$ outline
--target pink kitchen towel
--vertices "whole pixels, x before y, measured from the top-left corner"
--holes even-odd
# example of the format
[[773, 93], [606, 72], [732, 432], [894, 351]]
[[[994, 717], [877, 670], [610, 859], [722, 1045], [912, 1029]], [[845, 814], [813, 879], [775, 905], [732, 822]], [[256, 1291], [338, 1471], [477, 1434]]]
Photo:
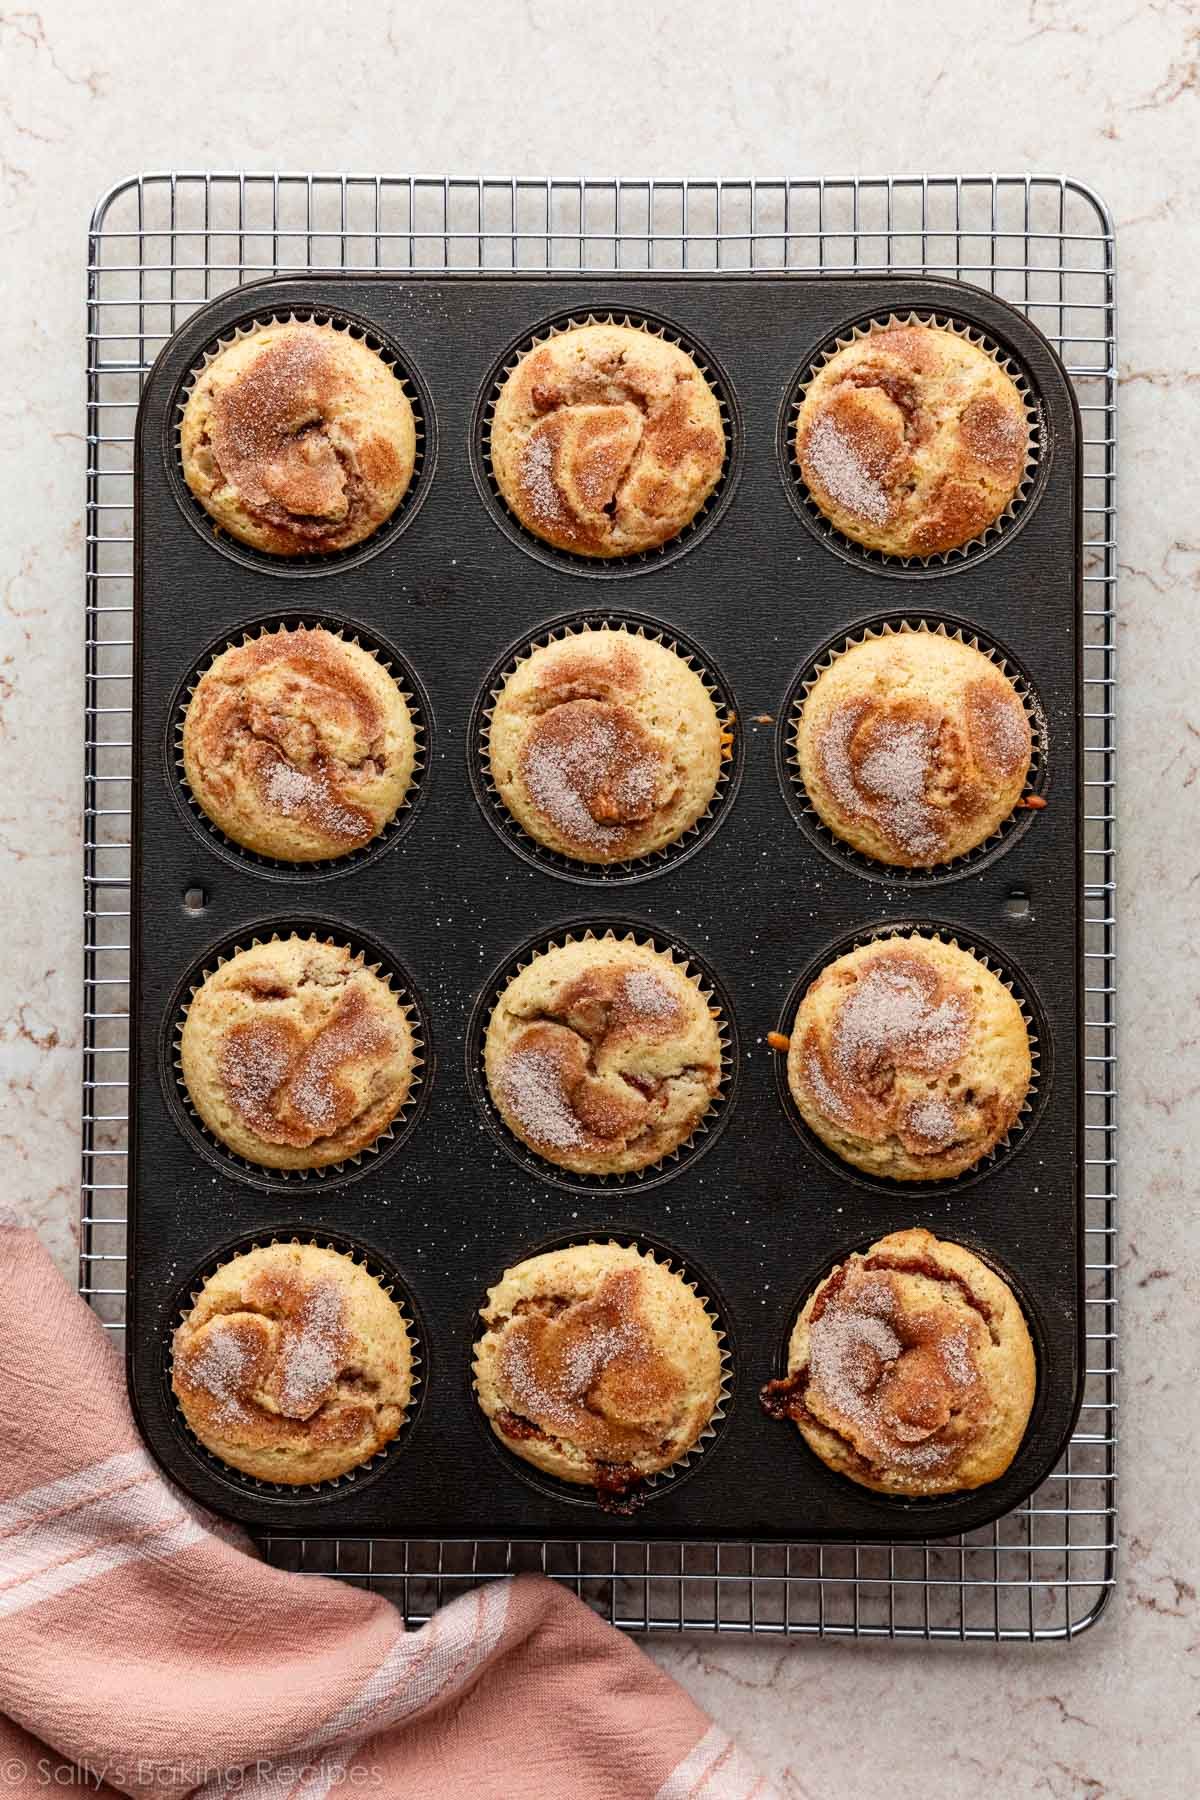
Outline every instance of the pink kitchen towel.
[[203, 1512], [168, 1485], [139, 1441], [116, 1356], [95, 1316], [66, 1286], [30, 1229], [0, 1224], [0, 1800], [66, 1786], [96, 1793], [238, 1795], [260, 1800], [316, 1800], [337, 1790], [436, 1800], [684, 1800], [766, 1800], [771, 1791], [735, 1745], [642, 1653], [568, 1592], [537, 1576], [488, 1585], [455, 1599], [422, 1629], [410, 1632], [388, 1600], [332, 1579], [286, 1573], [261, 1563], [240, 1533]]

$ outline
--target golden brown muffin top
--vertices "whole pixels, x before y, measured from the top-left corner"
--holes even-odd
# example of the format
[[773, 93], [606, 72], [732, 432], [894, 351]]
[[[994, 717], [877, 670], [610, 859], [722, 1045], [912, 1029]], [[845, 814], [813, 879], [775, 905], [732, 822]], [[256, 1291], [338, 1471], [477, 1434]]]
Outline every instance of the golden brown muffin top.
[[273, 1244], [238, 1255], [207, 1280], [174, 1337], [172, 1383], [193, 1432], [234, 1466], [264, 1478], [296, 1483], [327, 1478], [370, 1456], [400, 1428], [411, 1389], [411, 1346], [401, 1313], [373, 1276], [342, 1253], [314, 1245]]
[[[985, 833], [996, 826], [997, 797], [1023, 781], [1030, 762], [1031, 732], [1024, 706], [1008, 678], [980, 652], [958, 642], [919, 631], [853, 645], [819, 679], [805, 705], [803, 758], [811, 756], [838, 811], [841, 828], [870, 825], [882, 838], [890, 860], [903, 866], [928, 867], [979, 837], [972, 829], [979, 820]], [[838, 695], [826, 706], [825, 692]]]
[[906, 324], [873, 330], [836, 352], [811, 381], [801, 406], [796, 433], [796, 455], [809, 490], [834, 523], [857, 541], [902, 556], [928, 557], [969, 543], [998, 518], [1017, 489], [1025, 464], [1029, 435], [1024, 403], [1013, 381], [981, 347], [936, 325]]
[[1027, 1328], [1008, 1287], [971, 1253], [915, 1228], [882, 1239], [865, 1254], [855, 1253], [823, 1280], [803, 1310], [793, 1334], [788, 1375], [763, 1389], [763, 1404], [774, 1417], [795, 1419], [827, 1460], [866, 1485], [899, 1492], [940, 1493], [977, 1485], [1004, 1472], [1021, 1438], [1033, 1398], [1034, 1364]]
[[541, 953], [516, 977], [499, 1001], [489, 1024], [485, 1055], [489, 1087], [507, 1123], [528, 1146], [562, 1166], [592, 1173], [643, 1168], [689, 1138], [720, 1087], [720, 1039], [714, 1016], [697, 986], [661, 952], [637, 944], [589, 941], [564, 945]]
[[264, 327], [220, 351], [198, 378], [185, 410], [182, 438], [188, 484], [232, 534], [278, 554], [296, 554], [344, 547], [358, 541], [392, 512], [412, 474], [412, 413], [400, 383], [375, 351], [358, 338], [325, 324], [292, 321]]
[[[368, 842], [379, 830], [380, 791], [388, 811], [403, 794], [411, 761], [410, 731], [396, 732], [396, 714], [404, 705], [380, 666], [369, 672], [385, 678], [375, 682], [364, 678], [364, 653], [321, 628], [300, 627], [276, 631], [226, 651], [199, 681], [188, 708], [184, 731], [184, 758], [198, 799], [220, 824], [227, 809], [244, 810], [248, 794], [267, 822], [278, 820], [302, 828], [305, 854], [338, 855]], [[396, 703], [388, 713], [382, 703], [385, 695]], [[374, 805], [360, 804], [367, 791]]]
[[490, 1291], [481, 1313], [486, 1329], [475, 1345], [476, 1395], [497, 1436], [522, 1459], [561, 1479], [598, 1488], [602, 1496], [614, 1497], [681, 1459], [701, 1437], [719, 1404], [722, 1377], [720, 1335], [706, 1304], [684, 1277], [635, 1247], [591, 1243], [538, 1254], [509, 1269]]
[[[304, 1148], [341, 1130], [355, 1115], [355, 1096], [339, 1078], [344, 1068], [368, 1058], [389, 1056], [397, 1042], [386, 1021], [371, 1011], [366, 995], [353, 988], [339, 999], [322, 1022], [307, 1032], [290, 1019], [252, 1018], [232, 1025], [223, 1038], [219, 1065], [227, 1096], [247, 1127], [266, 1142]], [[260, 978], [251, 976], [249, 992], [269, 997], [271, 990], [253, 985]]]
[[498, 1359], [498, 1379], [516, 1414], [499, 1418], [500, 1431], [514, 1437], [530, 1426], [567, 1438], [593, 1462], [622, 1465], [647, 1450], [647, 1421], [657, 1434], [686, 1389], [683, 1372], [666, 1356], [643, 1317], [644, 1279], [641, 1269], [625, 1267], [603, 1276], [592, 1295], [557, 1305], [550, 1301], [529, 1302], [527, 1310], [507, 1324]]
[[674, 776], [665, 756], [623, 697], [633, 697], [643, 681], [641, 665], [628, 647], [618, 641], [604, 652], [567, 650], [557, 656], [538, 684], [539, 711], [520, 748], [519, 767], [530, 797], [560, 834], [585, 850], [604, 849], [611, 854], [673, 796]]
[[677, 534], [702, 506], [719, 478], [726, 447], [719, 405], [692, 358], [678, 346], [639, 328], [598, 323], [561, 332], [527, 354], [507, 379], [496, 406], [493, 424], [493, 465], [505, 499], [530, 530], [561, 548], [606, 557], [653, 548]]
[[377, 1139], [403, 1105], [411, 1084], [414, 1052], [413, 1033], [403, 1004], [384, 980], [347, 946], [296, 936], [242, 949], [207, 976], [190, 1001], [181, 1036], [182, 1071], [189, 1096], [205, 1124], [232, 1150], [268, 1167], [313, 1168], [354, 1157]]
[[534, 1143], [553, 1149], [601, 1150], [625, 1135], [644, 1117], [655, 1085], [648, 1079], [627, 1078], [628, 1094], [614, 1090], [613, 1085], [590, 1079], [592, 1058], [604, 1058], [626, 1043], [651, 1044], [671, 1037], [685, 1022], [677, 997], [649, 971], [608, 967], [585, 972], [561, 990], [556, 1009], [567, 1023], [539, 1022], [528, 1024], [503, 1063], [500, 1082], [508, 1107], [524, 1125]]
[[[920, 1154], [953, 1142], [958, 1123], [943, 1100], [906, 1096], [893, 1084], [896, 1065], [926, 1077], [952, 1072], [967, 1044], [974, 1007], [971, 988], [899, 943], [875, 953], [843, 996], [826, 1039], [814, 1031], [801, 1042], [804, 1071], [825, 1111], [833, 1118], [869, 1139], [895, 1134], [908, 1149]], [[818, 980], [828, 982], [830, 970]]]
[[582, 861], [607, 863], [649, 853], [680, 837], [707, 808], [719, 779], [724, 741], [712, 696], [699, 675], [674, 647], [619, 629], [585, 630], [563, 641], [540, 645], [520, 662], [499, 691], [489, 725], [488, 750], [492, 778], [511, 813], [539, 842]]

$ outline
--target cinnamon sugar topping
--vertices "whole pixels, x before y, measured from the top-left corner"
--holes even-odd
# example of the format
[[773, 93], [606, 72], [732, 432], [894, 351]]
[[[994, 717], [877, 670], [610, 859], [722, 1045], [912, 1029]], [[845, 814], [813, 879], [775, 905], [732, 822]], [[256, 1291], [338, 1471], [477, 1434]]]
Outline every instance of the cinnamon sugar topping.
[[866, 1272], [853, 1262], [823, 1308], [814, 1307], [809, 1323], [807, 1380], [803, 1400], [804, 1412], [847, 1439], [864, 1461], [914, 1472], [945, 1471], [959, 1459], [969, 1438], [966, 1413], [979, 1384], [971, 1349], [971, 1332], [980, 1330], [944, 1302], [901, 1298], [896, 1274]]
[[891, 510], [891, 502], [877, 470], [873, 470], [850, 433], [830, 415], [822, 415], [806, 437], [803, 454], [805, 462], [815, 480], [835, 504], [877, 525], [885, 525]]
[[199, 1346], [186, 1357], [184, 1372], [187, 1383], [202, 1393], [211, 1404], [210, 1411], [215, 1418], [226, 1423], [235, 1422], [245, 1414], [245, 1395], [254, 1372], [254, 1359], [242, 1341], [236, 1320], [226, 1322], [218, 1319], [209, 1327]]
[[571, 1149], [582, 1145], [586, 1139], [573, 1109], [564, 1084], [562, 1059], [533, 1033], [526, 1033], [505, 1058], [501, 1077], [502, 1094], [506, 1107], [521, 1124], [532, 1142], [554, 1149]]
[[388, 1025], [371, 1011], [361, 990], [352, 987], [339, 1001], [329, 1017], [306, 1042], [291, 1020], [257, 1017], [234, 1024], [224, 1035], [220, 1055], [220, 1072], [229, 1100], [252, 1130], [267, 1142], [305, 1148], [345, 1127], [355, 1115], [358, 1104], [354, 1089], [345, 1078], [350, 1066], [375, 1057], [384, 1058], [396, 1048], [396, 1039]]
[[906, 856], [917, 862], [935, 857], [944, 842], [945, 826], [938, 810], [931, 805], [926, 789], [936, 769], [934, 760], [940, 733], [930, 716], [878, 711], [868, 699], [847, 701], [832, 714], [817, 744], [821, 766], [834, 799], [850, 817], [872, 817]]
[[642, 824], [672, 798], [665, 759], [627, 708], [594, 700], [577, 700], [551, 708], [536, 721], [521, 750], [521, 770], [530, 798], [562, 835], [583, 846], [611, 848], [620, 844], [629, 827]]
[[597, 1462], [614, 1463], [658, 1447], [684, 1389], [680, 1373], [654, 1343], [641, 1317], [642, 1275], [636, 1268], [606, 1274], [593, 1295], [547, 1311], [535, 1306], [506, 1322], [500, 1349], [499, 1376], [505, 1400], [519, 1418], [569, 1441]]
[[296, 1322], [281, 1333], [278, 1349], [277, 1390], [279, 1409], [290, 1418], [303, 1419], [310, 1417], [328, 1397], [338, 1375], [348, 1339], [344, 1326], [345, 1305], [341, 1292], [332, 1281], [314, 1282], [305, 1296]]

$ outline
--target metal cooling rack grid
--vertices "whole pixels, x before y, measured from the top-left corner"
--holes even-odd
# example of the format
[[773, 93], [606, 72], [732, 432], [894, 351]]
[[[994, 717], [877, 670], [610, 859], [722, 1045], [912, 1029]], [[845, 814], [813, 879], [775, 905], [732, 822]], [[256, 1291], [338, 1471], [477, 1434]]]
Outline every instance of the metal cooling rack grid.
[[1086, 744], [1087, 1386], [1079, 1425], [1061, 1465], [1026, 1505], [986, 1530], [928, 1545], [700, 1544], [264, 1540], [264, 1552], [280, 1565], [341, 1575], [389, 1594], [413, 1623], [474, 1582], [531, 1567], [565, 1583], [623, 1629], [743, 1632], [928, 1640], [1032, 1641], [1075, 1637], [1098, 1619], [1113, 1585], [1115, 1556], [1116, 1264], [1113, 780], [1116, 398], [1114, 234], [1105, 205], [1080, 183], [1055, 176], [995, 176], [730, 182], [426, 179], [365, 176], [149, 174], [120, 183], [99, 201], [90, 229], [88, 266], [84, 1059], [80, 1287], [114, 1336], [123, 1330], [126, 1188], [130, 831], [133, 425], [141, 383], [165, 339], [206, 299], [259, 275], [311, 269], [746, 269], [920, 271], [963, 277], [1018, 305], [1055, 344], [1074, 383], [1084, 423]]

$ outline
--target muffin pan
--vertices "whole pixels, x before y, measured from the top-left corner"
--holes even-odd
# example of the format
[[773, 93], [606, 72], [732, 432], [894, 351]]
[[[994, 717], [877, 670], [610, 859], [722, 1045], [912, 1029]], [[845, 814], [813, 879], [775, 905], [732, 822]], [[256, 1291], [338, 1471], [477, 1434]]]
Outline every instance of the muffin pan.
[[[917, 276], [461, 275], [273, 277], [207, 304], [167, 345], [144, 387], [136, 444], [136, 677], [128, 1374], [145, 1439], [172, 1478], [202, 1502], [259, 1530], [414, 1538], [921, 1539], [976, 1529], [1016, 1506], [1050, 1473], [1073, 1427], [1083, 1388], [1080, 527], [1080, 429], [1068, 379], [1037, 329], [998, 299], [959, 283]], [[1039, 1392], [1027, 1437], [1005, 1477], [976, 1492], [925, 1501], [879, 1496], [832, 1473], [758, 1407], [758, 1388], [775, 1373], [802, 1294], [845, 1252], [911, 1223], [963, 1242], [996, 1264], [1025, 1306], [1039, 1354]], [[726, 1417], [684, 1479], [657, 1482], [631, 1518], [526, 1481], [486, 1445], [469, 1380], [478, 1306], [504, 1268], [556, 1240], [641, 1240], [712, 1279], [732, 1352]], [[496, 672], [516, 647], [587, 611], [586, 579], [620, 573], [633, 610], [613, 609], [713, 659], [737, 719], [736, 772], [692, 855], [668, 855], [607, 897], [507, 838], [479, 781], [478, 720]], [[1014, 979], [1034, 1021], [1041, 1055], [1034, 1109], [1005, 1151], [966, 1178], [925, 1187], [865, 1180], [818, 1152], [796, 1128], [765, 1038], [791, 1004], [797, 977], [857, 937], [916, 926], [957, 936]], [[785, 741], [800, 684], [826, 649], [886, 620], [938, 616], [1010, 657], [1042, 707], [1053, 764], [1047, 805], [942, 879], [913, 882], [833, 853], [794, 817]], [[421, 1323], [422, 1404], [371, 1478], [293, 1492], [264, 1491], [198, 1454], [169, 1393], [169, 1340], [182, 1297], [236, 1243], [273, 1236], [335, 1240], [394, 1273]], [[665, 1180], [629, 1179], [582, 1187], [500, 1141], [480, 1102], [479, 1033], [502, 977], [532, 945], [609, 924], [679, 946], [718, 985], [733, 1059], [719, 1115]], [[1040, 421], [1037, 475], [1016, 516], [970, 556], [913, 568], [848, 555], [801, 522], [786, 430], [800, 370], [856, 321], [895, 313], [954, 319], [996, 345], [1022, 374]], [[179, 695], [215, 648], [270, 619], [303, 616], [396, 651], [416, 682], [428, 730], [419, 805], [387, 851], [295, 873], [234, 853], [194, 819], [172, 758]], [[170, 1067], [171, 1036], [190, 981], [229, 946], [301, 926], [369, 946], [419, 1002], [426, 1066], [401, 1138], [338, 1177], [262, 1179], [208, 1142], [189, 1116]], [[178, 402], [206, 350], [247, 322], [292, 313], [353, 322], [390, 350], [420, 393], [427, 440], [417, 505], [352, 553], [296, 563], [236, 552], [201, 522], [181, 483], [175, 437]], [[659, 324], [705, 360], [724, 398], [730, 448], [722, 488], [679, 543], [611, 567], [537, 548], [504, 513], [486, 478], [486, 419], [497, 376], [518, 349], [554, 323], [610, 316]]]

